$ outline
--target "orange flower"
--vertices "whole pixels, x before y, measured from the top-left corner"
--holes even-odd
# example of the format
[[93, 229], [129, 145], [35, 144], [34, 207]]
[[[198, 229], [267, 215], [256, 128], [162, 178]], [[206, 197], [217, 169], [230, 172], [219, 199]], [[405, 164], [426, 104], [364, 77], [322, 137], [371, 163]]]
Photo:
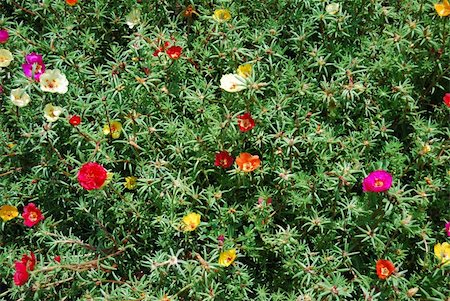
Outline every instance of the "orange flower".
[[449, 16], [450, 14], [450, 5], [448, 1], [449, 0], [443, 0], [443, 3], [438, 3], [434, 5], [436, 11], [438, 15], [442, 17]]
[[386, 279], [394, 272], [395, 268], [392, 262], [388, 260], [381, 259], [376, 262], [376, 271], [379, 279], [385, 280]]
[[252, 155], [249, 153], [241, 153], [236, 159], [235, 161], [241, 171], [248, 172], [254, 171], [256, 169], [260, 166], [261, 162], [258, 155]]
[[73, 6], [76, 5], [78, 0], [66, 0], [66, 2], [69, 6]]

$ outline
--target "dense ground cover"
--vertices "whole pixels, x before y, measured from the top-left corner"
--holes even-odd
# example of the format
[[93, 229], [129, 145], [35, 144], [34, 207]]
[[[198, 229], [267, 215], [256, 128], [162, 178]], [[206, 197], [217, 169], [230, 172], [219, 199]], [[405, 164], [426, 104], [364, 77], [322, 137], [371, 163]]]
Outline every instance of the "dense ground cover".
[[445, 300], [450, 299], [450, 223], [450, 166], [449, 162], [450, 52], [448, 40], [450, 6], [447, 1], [318, 0], [212, 1], [3, 0], [0, 4], [0, 149], [0, 218], [0, 300]]

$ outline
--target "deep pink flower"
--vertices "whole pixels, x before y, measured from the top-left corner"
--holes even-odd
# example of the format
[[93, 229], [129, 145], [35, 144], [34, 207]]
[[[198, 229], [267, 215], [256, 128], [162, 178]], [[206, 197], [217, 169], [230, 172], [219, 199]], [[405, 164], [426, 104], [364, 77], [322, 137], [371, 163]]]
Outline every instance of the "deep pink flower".
[[4, 93], [3, 92], [3, 88], [4, 87], [0, 86], [0, 94]]
[[34, 203], [30, 203], [24, 207], [23, 211], [22, 216], [24, 219], [24, 225], [28, 227], [32, 227], [37, 224], [42, 220], [44, 220], [44, 217], [41, 212], [36, 206]]
[[450, 222], [447, 222], [445, 225], [445, 229], [448, 237], [449, 236], [450, 238]]
[[30, 256], [26, 255], [26, 254], [22, 256], [22, 258], [21, 262], [26, 266], [27, 270], [33, 271], [36, 263], [36, 258], [34, 253], [32, 252], [30, 252]]
[[107, 172], [105, 168], [101, 165], [95, 162], [90, 162], [83, 164], [78, 173], [78, 182], [84, 189], [89, 190], [100, 189], [103, 185], [107, 178]]
[[15, 261], [15, 272], [13, 276], [13, 278], [15, 285], [20, 286], [24, 285], [28, 280], [29, 276], [26, 265], [22, 262]]
[[391, 174], [384, 170], [377, 170], [372, 172], [363, 180], [363, 184], [362, 184], [364, 193], [365, 192], [381, 192], [386, 191], [391, 187], [392, 183], [392, 178]]
[[4, 30], [0, 30], [0, 43], [3, 44], [7, 42], [9, 38], [9, 34], [7, 30], [3, 29]]
[[42, 56], [33, 52], [27, 55], [26, 56], [26, 63], [22, 65], [22, 68], [24, 73], [26, 77], [32, 78], [34, 73], [34, 78], [37, 82], [38, 81], [40, 80], [40, 76], [45, 72], [45, 64], [43, 63]]
[[246, 132], [250, 130], [255, 127], [255, 122], [250, 113], [246, 112], [248, 113], [244, 113], [244, 114], [237, 117], [238, 121], [238, 125], [241, 132]]
[[59, 263], [61, 262], [61, 257], [62, 256], [58, 255], [54, 257], [54, 260]]

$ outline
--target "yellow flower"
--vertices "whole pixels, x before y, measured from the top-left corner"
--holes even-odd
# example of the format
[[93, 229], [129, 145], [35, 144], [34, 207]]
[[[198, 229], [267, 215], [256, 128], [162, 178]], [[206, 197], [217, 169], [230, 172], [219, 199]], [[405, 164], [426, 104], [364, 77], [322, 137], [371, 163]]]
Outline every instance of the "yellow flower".
[[184, 224], [184, 228], [183, 226], [184, 231], [194, 231], [200, 224], [201, 218], [200, 214], [196, 213], [190, 213], [183, 217], [182, 221]]
[[249, 64], [242, 64], [244, 65], [240, 65], [237, 70], [238, 75], [244, 78], [248, 78], [251, 74], [252, 70], [252, 66]]
[[116, 139], [120, 137], [120, 134], [122, 129], [122, 125], [120, 122], [116, 121], [111, 121], [109, 125], [107, 122], [103, 128], [103, 133], [104, 135], [108, 135], [111, 133], [112, 133], [111, 135], [113, 139]]
[[130, 177], [126, 177], [125, 180], [126, 182], [124, 184], [125, 188], [132, 190], [136, 188], [137, 184], [137, 178], [133, 176], [128, 176]]
[[9, 205], [4, 205], [0, 207], [0, 216], [4, 222], [11, 220], [18, 216], [18, 211], [16, 207]]
[[439, 16], [441, 16], [441, 17], [450, 15], [450, 5], [448, 1], [449, 0], [443, 0], [443, 3], [438, 3], [434, 5], [436, 11]]
[[231, 15], [229, 11], [230, 10], [225, 9], [218, 9], [214, 11], [213, 19], [219, 22], [225, 22], [231, 19]]
[[442, 265], [449, 265], [450, 263], [450, 244], [446, 242], [445, 242], [441, 244], [439, 243], [434, 246], [434, 252], [436, 256], [441, 262]]
[[219, 260], [219, 265], [227, 267], [233, 263], [236, 258], [236, 249], [230, 249], [220, 253]]
[[12, 62], [13, 58], [12, 54], [9, 50], [5, 49], [0, 49], [0, 67], [7, 67]]

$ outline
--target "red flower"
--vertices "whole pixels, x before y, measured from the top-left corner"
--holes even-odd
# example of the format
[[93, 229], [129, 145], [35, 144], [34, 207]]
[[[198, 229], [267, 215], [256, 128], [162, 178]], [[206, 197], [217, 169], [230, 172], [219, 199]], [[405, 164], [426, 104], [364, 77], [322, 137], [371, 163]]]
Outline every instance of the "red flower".
[[251, 114], [249, 113], [245, 113], [245, 114], [238, 116], [238, 122], [239, 128], [241, 132], [246, 132], [250, 130], [255, 127], [255, 122], [251, 116]]
[[392, 262], [388, 260], [380, 259], [376, 262], [376, 272], [378, 276], [378, 278], [384, 280], [386, 279], [394, 272], [395, 268]]
[[78, 173], [78, 182], [83, 188], [87, 190], [100, 189], [106, 181], [107, 177], [107, 172], [105, 168], [101, 165], [95, 162], [90, 162], [83, 164]]
[[72, 126], [76, 126], [80, 124], [81, 122], [81, 117], [77, 115], [73, 115], [70, 119], [69, 122]]
[[22, 256], [22, 258], [21, 262], [26, 266], [27, 270], [33, 271], [36, 263], [36, 258], [34, 253], [32, 252], [30, 252], [30, 256], [26, 255], [26, 254]]
[[216, 153], [215, 158], [215, 166], [221, 167], [225, 169], [230, 168], [234, 161], [234, 158], [226, 151], [222, 151], [218, 153]]
[[42, 220], [44, 220], [44, 217], [41, 212], [36, 206], [34, 203], [30, 203], [24, 207], [24, 212], [23, 210], [22, 216], [24, 219], [24, 225], [28, 227], [32, 227], [39, 223]]
[[180, 58], [182, 51], [182, 47], [178, 46], [173, 46], [166, 50], [167, 55], [172, 59], [176, 60]]
[[446, 106], [450, 107], [450, 93], [446, 93], [443, 98], [443, 100]]
[[59, 256], [55, 256], [54, 259], [56, 262], [60, 263], [61, 261], [61, 256], [57, 255]]
[[28, 270], [27, 272], [26, 264], [25, 264], [21, 262], [15, 262], [15, 272], [13, 276], [13, 278], [15, 285], [19, 286], [23, 285], [28, 281], [29, 275]]
[[78, 0], [66, 0], [66, 2], [69, 6], [73, 6], [76, 5], [76, 4]]
[[164, 52], [166, 49], [166, 48], [170, 46], [170, 43], [169, 42], [165, 42], [163, 46], [158, 47], [153, 54], [153, 56], [158, 56], [160, 52]]

